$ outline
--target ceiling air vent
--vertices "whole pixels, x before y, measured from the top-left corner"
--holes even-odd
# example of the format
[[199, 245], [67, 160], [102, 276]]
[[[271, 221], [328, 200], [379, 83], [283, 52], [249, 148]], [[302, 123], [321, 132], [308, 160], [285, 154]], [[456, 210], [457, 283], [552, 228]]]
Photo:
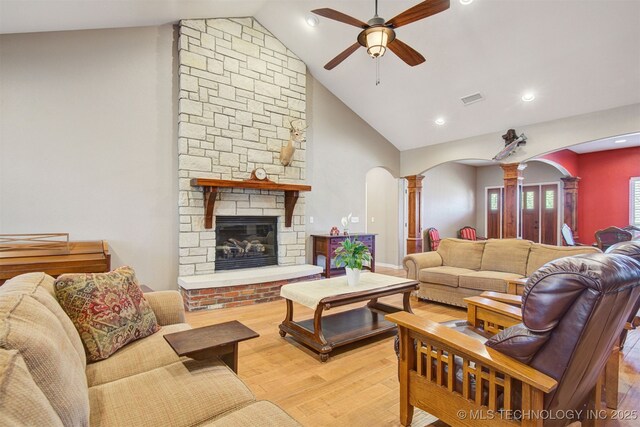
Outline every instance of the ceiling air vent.
[[484, 100], [483, 96], [479, 93], [475, 93], [470, 95], [462, 97], [461, 100], [462, 101], [464, 105], [469, 105], [476, 102], [483, 100]]

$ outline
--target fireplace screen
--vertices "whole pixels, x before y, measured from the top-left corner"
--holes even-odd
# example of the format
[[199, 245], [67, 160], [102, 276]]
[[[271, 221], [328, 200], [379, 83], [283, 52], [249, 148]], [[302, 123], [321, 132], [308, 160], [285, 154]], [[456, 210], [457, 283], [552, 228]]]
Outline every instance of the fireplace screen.
[[258, 217], [254, 216], [216, 216], [216, 249], [215, 270], [226, 270], [274, 265], [278, 265], [277, 246], [277, 217], [265, 216]]

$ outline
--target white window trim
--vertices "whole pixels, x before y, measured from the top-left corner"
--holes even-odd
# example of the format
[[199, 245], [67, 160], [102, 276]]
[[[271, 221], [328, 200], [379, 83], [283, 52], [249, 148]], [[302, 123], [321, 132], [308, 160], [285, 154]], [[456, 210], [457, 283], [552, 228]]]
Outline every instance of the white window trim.
[[629, 225], [640, 226], [640, 217], [634, 217], [634, 204], [636, 195], [634, 191], [634, 187], [636, 186], [636, 183], [640, 182], [640, 177], [631, 177], [629, 187]]

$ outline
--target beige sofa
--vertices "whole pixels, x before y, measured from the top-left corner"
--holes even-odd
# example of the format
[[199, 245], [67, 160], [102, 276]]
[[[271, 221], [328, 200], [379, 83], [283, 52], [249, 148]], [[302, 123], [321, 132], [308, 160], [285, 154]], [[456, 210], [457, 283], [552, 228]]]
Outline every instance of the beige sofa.
[[244, 383], [220, 360], [200, 361], [178, 357], [164, 340], [163, 335], [191, 328], [184, 321], [184, 310], [179, 292], [165, 291], [145, 294], [161, 326], [160, 332], [127, 345], [105, 360], [87, 365], [83, 346], [74, 326], [54, 297], [53, 288], [54, 279], [43, 273], [30, 273], [13, 278], [0, 287], [0, 425], [23, 426], [293, 426], [300, 425], [278, 407], [268, 401], [258, 401]]
[[465, 307], [464, 298], [478, 295], [485, 291], [507, 292], [507, 280], [527, 277], [547, 262], [560, 258], [584, 253], [599, 252], [599, 249], [588, 246], [566, 247], [538, 244], [527, 240], [513, 239], [491, 239], [484, 241], [474, 241], [449, 238], [442, 240], [437, 251], [412, 254], [405, 257], [403, 262], [408, 278], [420, 281], [419, 298]]

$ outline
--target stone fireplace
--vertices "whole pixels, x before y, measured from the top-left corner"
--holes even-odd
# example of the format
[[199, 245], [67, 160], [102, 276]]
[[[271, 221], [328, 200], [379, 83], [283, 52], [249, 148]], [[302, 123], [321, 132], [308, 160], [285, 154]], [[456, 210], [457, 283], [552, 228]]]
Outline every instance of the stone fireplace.
[[[299, 143], [290, 165], [285, 167], [280, 162], [280, 150], [289, 138], [290, 120], [306, 121], [306, 66], [300, 59], [253, 18], [185, 20], [181, 21], [179, 41], [179, 109], [178, 132], [179, 226], [179, 283], [188, 309], [219, 307], [246, 301], [233, 299], [239, 289], [221, 291], [221, 287], [249, 285], [247, 279], [234, 275], [244, 270], [232, 261], [242, 258], [261, 259], [266, 252], [266, 245], [249, 233], [240, 238], [227, 236], [214, 220], [213, 228], [205, 228], [203, 188], [191, 185], [191, 178], [231, 180], [241, 181], [249, 178], [256, 168], [263, 168], [272, 182], [286, 184], [305, 184], [306, 142]], [[282, 191], [241, 188], [220, 188], [216, 195], [214, 215], [218, 217], [275, 217], [272, 227], [277, 234], [272, 255], [277, 266], [259, 267], [265, 269], [295, 267], [292, 271], [305, 264], [305, 234], [304, 196], [301, 192], [293, 211], [291, 228], [285, 226], [285, 197]], [[297, 279], [292, 272], [280, 274], [261, 274], [263, 284]], [[256, 301], [274, 297], [275, 289], [266, 292], [256, 291]], [[219, 299], [205, 299], [205, 294], [217, 294]], [[307, 277], [316, 275], [297, 271]], [[242, 246], [251, 245], [249, 253]]]
[[277, 217], [271, 216], [216, 216], [216, 250], [215, 259], [216, 271], [269, 266], [270, 265], [278, 265]]

